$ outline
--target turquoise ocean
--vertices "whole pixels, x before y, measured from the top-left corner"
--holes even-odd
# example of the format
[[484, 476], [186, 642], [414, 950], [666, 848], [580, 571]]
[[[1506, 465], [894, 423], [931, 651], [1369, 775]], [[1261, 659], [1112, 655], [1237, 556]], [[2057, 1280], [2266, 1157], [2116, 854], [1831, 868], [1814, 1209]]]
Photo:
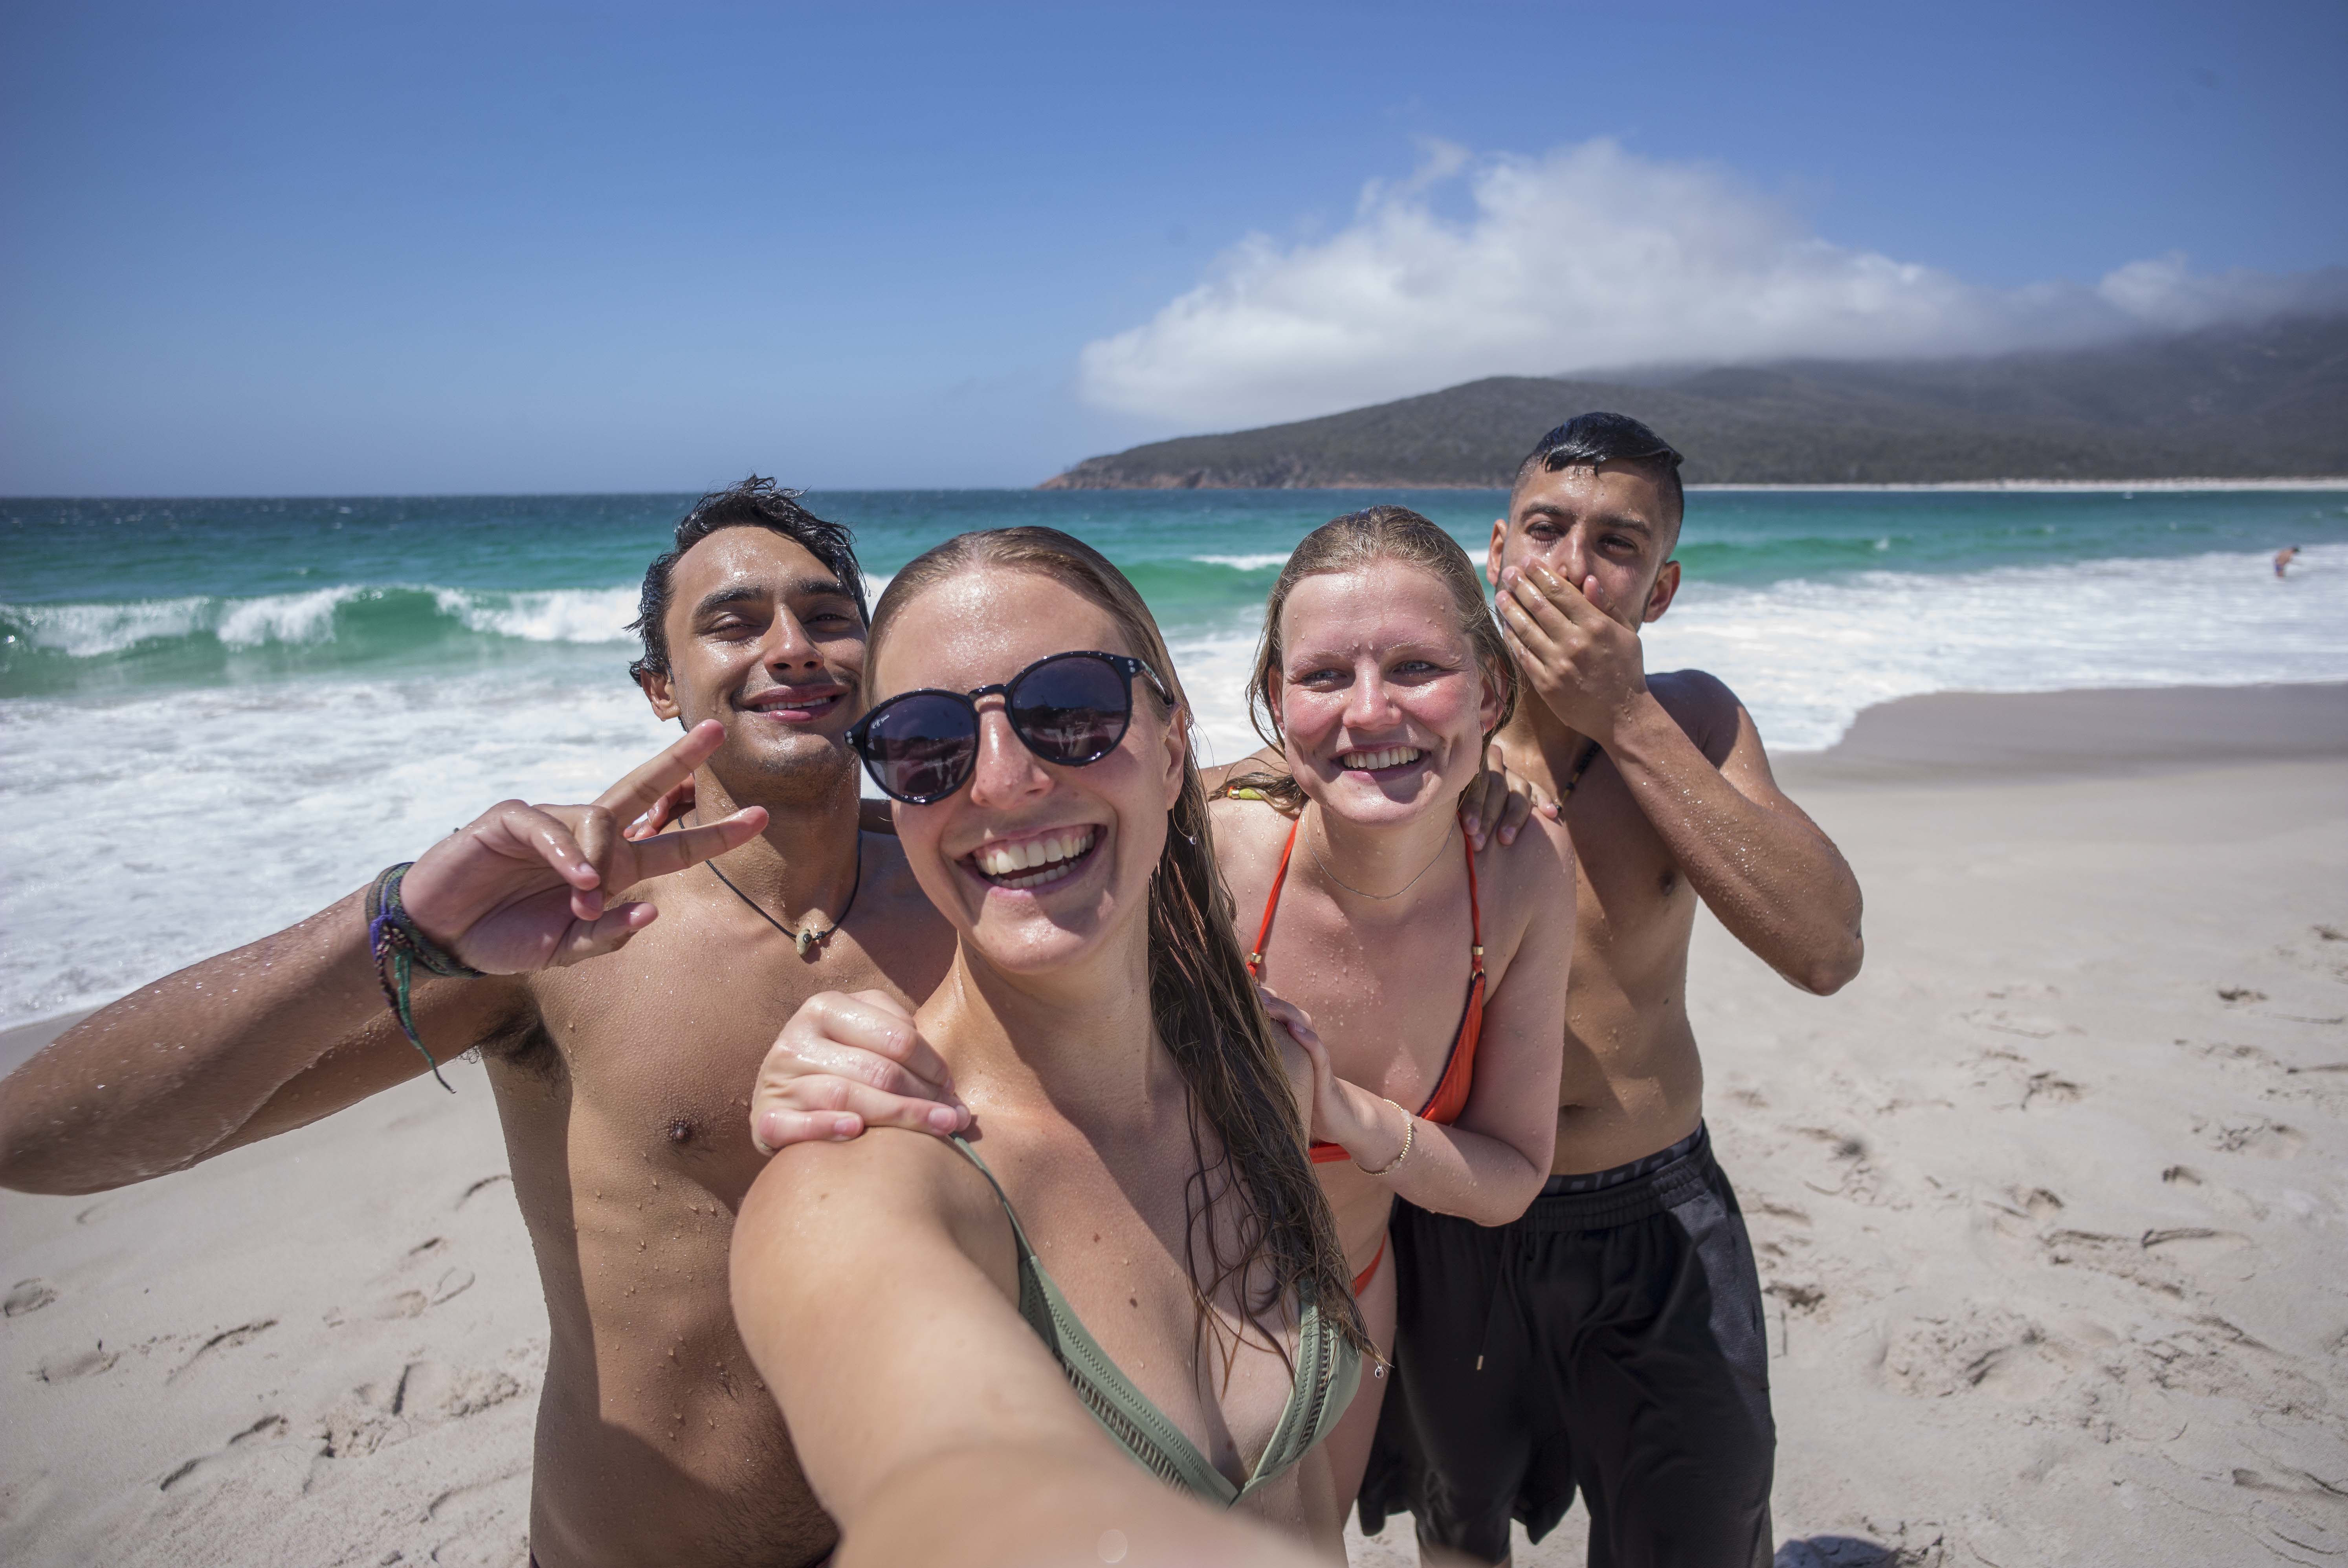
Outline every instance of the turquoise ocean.
[[[316, 908], [502, 797], [581, 800], [664, 739], [625, 674], [637, 582], [691, 497], [685, 495], [242, 500], [0, 500], [0, 1026], [97, 1003], [203, 954], [246, 941]], [[1687, 583], [1670, 615], [1646, 630], [1649, 668], [1704, 667], [1738, 690], [1774, 751], [1825, 748], [1865, 705], [1921, 692], [2348, 679], [2348, 492], [1696, 492], [1680, 548]], [[806, 504], [854, 528], [873, 586], [923, 548], [962, 529], [1042, 522], [1084, 537], [1125, 568], [1155, 608], [1197, 702], [1207, 751], [1225, 761], [1253, 746], [1239, 696], [1264, 593], [1297, 538], [1330, 516], [1377, 500], [1402, 500], [1449, 528], [1478, 559], [1502, 497], [1480, 492], [937, 492], [812, 493]], [[2268, 560], [2285, 543], [2306, 550], [2291, 580], [2276, 581]]]

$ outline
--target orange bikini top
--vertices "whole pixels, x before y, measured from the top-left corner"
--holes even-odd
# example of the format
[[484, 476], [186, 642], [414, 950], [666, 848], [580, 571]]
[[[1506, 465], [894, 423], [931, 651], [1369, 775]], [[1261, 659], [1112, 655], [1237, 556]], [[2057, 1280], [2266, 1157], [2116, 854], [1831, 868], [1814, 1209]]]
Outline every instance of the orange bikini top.
[[[1437, 1124], [1450, 1124], [1464, 1111], [1472, 1088], [1474, 1059], [1480, 1030], [1486, 980], [1474, 850], [1463, 835], [1470, 895], [1472, 968], [1462, 1018], [1441, 1076], [1418, 1116]], [[1257, 977], [1302, 821], [1292, 825], [1253, 947], [1245, 962], [1251, 977]], [[1336, 1163], [1353, 1158], [1341, 1144], [1315, 1142], [1310, 1151], [1313, 1163]]]

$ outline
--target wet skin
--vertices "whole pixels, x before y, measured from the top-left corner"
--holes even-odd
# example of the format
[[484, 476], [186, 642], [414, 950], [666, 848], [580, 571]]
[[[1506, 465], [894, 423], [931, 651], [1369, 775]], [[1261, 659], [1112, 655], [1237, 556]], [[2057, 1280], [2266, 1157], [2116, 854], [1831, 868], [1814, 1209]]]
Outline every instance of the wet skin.
[[1532, 474], [1520, 482], [1492, 535], [1486, 570], [1499, 592], [1502, 624], [1527, 677], [1525, 700], [1495, 744], [1509, 766], [1554, 800], [1590, 739], [1601, 747], [1562, 810], [1576, 854], [1578, 912], [1555, 1154], [1557, 1172], [1601, 1171], [1643, 1156], [1693, 1132], [1702, 1116], [1703, 1069], [1686, 1006], [1687, 948], [1700, 899], [1747, 946], [1795, 985], [1825, 996], [1855, 976], [1861, 959], [1859, 888], [1836, 847], [1776, 785], [1753, 722], [1727, 686], [1701, 671], [1646, 675], [1636, 630], [1666, 612], [1679, 585], [1679, 564], [1668, 559], [1680, 522], [1658, 485], [1639, 471], [1612, 464]]
[[[1309, 1015], [1337, 1076], [1394, 1103], [1381, 1111], [1395, 1141], [1361, 1147], [1358, 1159], [1315, 1165], [1356, 1273], [1378, 1256], [1397, 1185], [1421, 1205], [1495, 1224], [1517, 1217], [1548, 1173], [1550, 1127], [1536, 1108], [1552, 1095], [1569, 943], [1562, 921], [1535, 922], [1566, 897], [1570, 850], [1561, 829], [1538, 819], [1516, 845], [1491, 845], [1476, 857], [1487, 969], [1486, 1009], [1470, 1102], [1449, 1130], [1417, 1124], [1406, 1169], [1369, 1176], [1399, 1149], [1399, 1112], [1425, 1105], [1441, 1077], [1458, 1030], [1470, 976], [1471, 918], [1465, 852], [1453, 803], [1482, 769], [1483, 729], [1499, 714], [1499, 689], [1484, 679], [1441, 582], [1418, 567], [1384, 561], [1301, 579], [1283, 608], [1282, 676], [1273, 695], [1290, 768], [1311, 797], [1263, 956], [1262, 982]], [[1218, 862], [1233, 893], [1241, 940], [1253, 942], [1292, 819], [1260, 803], [1225, 799], [1213, 807]], [[1332, 1442], [1340, 1481], [1359, 1484], [1384, 1384], [1374, 1378]], [[1392, 1348], [1395, 1271], [1383, 1264], [1364, 1294], [1365, 1315], [1383, 1351]], [[1401, 750], [1421, 755], [1375, 770], [1346, 765]]]
[[[679, 562], [668, 619], [673, 675], [646, 682], [656, 713], [724, 724], [725, 741], [695, 773], [696, 820], [712, 824], [746, 804], [771, 808], [764, 833], [719, 858], [727, 876], [786, 924], [829, 926], [861, 876], [850, 921], [806, 955], [698, 865], [614, 890], [604, 908], [641, 900], [659, 912], [618, 951], [582, 965], [475, 980], [421, 979], [416, 1010], [421, 1035], [443, 1059], [479, 1046], [499, 1107], [517, 1195], [539, 1262], [552, 1333], [536, 1440], [530, 1544], [545, 1568], [644, 1563], [796, 1565], [821, 1560], [837, 1536], [803, 1480], [782, 1421], [736, 1332], [726, 1294], [727, 1248], [736, 1209], [765, 1162], [747, 1134], [747, 1090], [776, 1032], [806, 997], [828, 989], [872, 989], [909, 1000], [928, 995], [946, 970], [953, 941], [889, 837], [858, 835], [855, 772], [839, 737], [859, 712], [863, 629], [853, 604], [808, 551], [765, 529], [732, 528], [704, 539]], [[7, 1184], [77, 1192], [141, 1179], [312, 1121], [417, 1074], [423, 1064], [384, 1009], [367, 957], [356, 894], [289, 931], [159, 982], [71, 1030], [0, 1090]], [[418, 866], [407, 899], [420, 922], [432, 895]], [[73, 1134], [53, 1149], [26, 1131], [53, 1124]], [[204, 1102], [242, 1082], [246, 1099]]]
[[[971, 1132], [1048, 1269], [1105, 1353], [1229, 1478], [1242, 1480], [1267, 1445], [1293, 1386], [1284, 1348], [1229, 1337], [1242, 1313], [1237, 1278], [1213, 1286], [1209, 1300], [1222, 1334], [1212, 1350], [1200, 1341], [1190, 1245], [1236, 1247], [1235, 1204], [1214, 1203], [1193, 1228], [1189, 1182], [1201, 1158], [1185, 1083], [1156, 1034], [1148, 1006], [1148, 895], [1181, 776], [1183, 743], [1142, 682], [1131, 727], [1116, 751], [1083, 768], [1045, 764], [1011, 733], [998, 695], [981, 700], [981, 749], [969, 783], [941, 803], [896, 808], [896, 823], [914, 874], [961, 936], [953, 972], [916, 1015], [975, 1117]], [[830, 1435], [809, 1468], [855, 1541], [887, 1476], [954, 1452], [1018, 1444], [1116, 1454], [1016, 1309], [1020, 1290], [1011, 1232], [990, 1186], [950, 1145], [883, 1132], [849, 1143], [801, 1143], [779, 1153], [752, 1196], [735, 1245], [736, 1307], [760, 1362], [772, 1367], [787, 1409]], [[1060, 583], [1033, 572], [988, 566], [929, 589], [905, 607], [876, 670], [875, 697], [922, 687], [961, 692], [1009, 678], [1044, 656], [1077, 648], [1133, 652], [1109, 615]], [[1238, 1506], [1342, 1559], [1342, 1506], [1319, 1449]], [[1048, 870], [985, 874], [988, 855], [1052, 837], [1087, 846]], [[788, 1348], [807, 1332], [844, 1348], [834, 1358], [794, 1359]], [[825, 1285], [811, 1288], [805, 1258], [825, 1258]]]

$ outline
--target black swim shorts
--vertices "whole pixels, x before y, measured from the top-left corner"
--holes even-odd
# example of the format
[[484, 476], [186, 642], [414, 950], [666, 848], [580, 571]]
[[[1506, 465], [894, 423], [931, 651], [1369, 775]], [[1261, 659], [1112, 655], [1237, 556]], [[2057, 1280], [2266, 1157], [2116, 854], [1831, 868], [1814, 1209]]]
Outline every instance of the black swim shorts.
[[1519, 1222], [1493, 1228], [1396, 1204], [1391, 1228], [1399, 1293], [1395, 1368], [1358, 1505], [1364, 1532], [1376, 1534], [1390, 1513], [1414, 1513], [1422, 1542], [1496, 1563], [1508, 1552], [1512, 1517], [1538, 1541], [1561, 1521], [1578, 1488], [1590, 1514], [1590, 1568], [1766, 1568], [1773, 1551], [1769, 1511], [1775, 1443], [1759, 1282], [1740, 1208], [1702, 1128], [1682, 1143], [1613, 1172], [1554, 1179]]

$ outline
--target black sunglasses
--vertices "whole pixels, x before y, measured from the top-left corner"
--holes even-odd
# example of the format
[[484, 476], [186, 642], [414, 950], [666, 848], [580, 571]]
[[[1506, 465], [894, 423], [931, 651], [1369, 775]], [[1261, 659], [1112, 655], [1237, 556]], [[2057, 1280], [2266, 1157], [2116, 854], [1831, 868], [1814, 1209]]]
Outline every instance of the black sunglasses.
[[963, 787], [974, 767], [980, 734], [978, 698], [1001, 693], [1010, 727], [1031, 752], [1045, 762], [1071, 767], [1097, 763], [1118, 746], [1130, 725], [1133, 678], [1143, 675], [1170, 712], [1174, 702], [1165, 685], [1145, 661], [1129, 656], [1088, 651], [1055, 654], [1032, 664], [1008, 681], [961, 692], [927, 688], [900, 694], [875, 707], [846, 733], [875, 784], [894, 800], [914, 804], [935, 804]]

